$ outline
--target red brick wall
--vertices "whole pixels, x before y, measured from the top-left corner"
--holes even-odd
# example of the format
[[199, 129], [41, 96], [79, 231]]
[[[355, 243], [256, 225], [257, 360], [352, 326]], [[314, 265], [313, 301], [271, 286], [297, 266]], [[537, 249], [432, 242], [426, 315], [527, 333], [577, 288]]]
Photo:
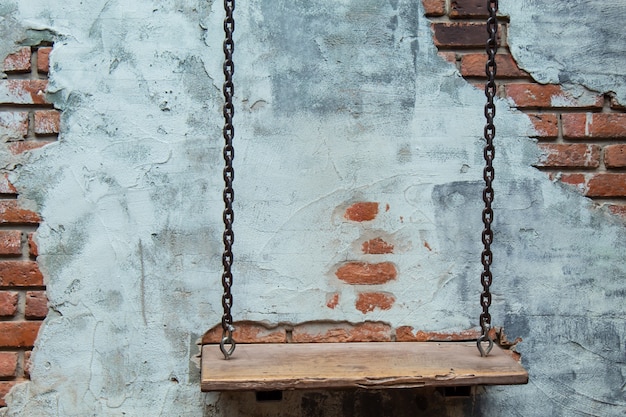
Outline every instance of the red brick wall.
[[[612, 212], [626, 216], [626, 104], [617, 102], [611, 95], [591, 92], [575, 98], [558, 85], [542, 85], [534, 81], [531, 76], [519, 68], [510, 54], [507, 41], [508, 18], [501, 15], [499, 30], [501, 46], [497, 58], [498, 93], [520, 111], [528, 115], [537, 130], [535, 136], [543, 154], [535, 166], [554, 179], [573, 186], [583, 194], [608, 207]], [[456, 65], [462, 76], [478, 86], [484, 81], [486, 56], [484, 52], [485, 36], [486, 1], [482, 0], [423, 0], [427, 17], [431, 20], [434, 41], [443, 57]]]
[[[48, 311], [43, 277], [36, 261], [38, 253], [34, 238], [40, 219], [38, 214], [22, 206], [17, 191], [8, 179], [7, 171], [0, 174], [0, 407], [5, 405], [4, 396], [13, 385], [29, 378], [29, 357], [41, 324]], [[51, 46], [24, 47], [4, 58], [3, 68], [8, 78], [0, 80], [0, 131], [1, 143], [18, 161], [21, 153], [40, 147], [55, 140], [59, 131], [60, 115], [46, 100], [45, 91], [47, 87], [48, 59]]]

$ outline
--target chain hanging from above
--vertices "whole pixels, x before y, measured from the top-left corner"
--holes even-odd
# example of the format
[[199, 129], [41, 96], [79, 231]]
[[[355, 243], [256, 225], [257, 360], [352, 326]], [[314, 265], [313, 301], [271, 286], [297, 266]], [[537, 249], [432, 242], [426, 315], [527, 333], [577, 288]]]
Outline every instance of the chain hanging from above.
[[489, 333], [491, 326], [491, 317], [489, 310], [492, 300], [490, 289], [493, 280], [491, 268], [493, 257], [491, 246], [493, 239], [493, 233], [491, 226], [493, 219], [493, 210], [491, 206], [494, 198], [494, 191], [492, 185], [495, 175], [493, 160], [495, 156], [495, 148], [493, 143], [496, 131], [494, 120], [496, 109], [494, 102], [496, 91], [495, 77], [497, 68], [495, 59], [498, 46], [497, 34], [498, 30], [497, 12], [498, 8], [498, 0], [487, 0], [489, 15], [487, 22], [487, 31], [489, 35], [486, 45], [486, 52], [488, 57], [486, 65], [486, 72], [487, 80], [485, 86], [485, 94], [487, 98], [487, 102], [484, 107], [486, 122], [484, 129], [485, 146], [484, 151], [485, 166], [483, 172], [485, 187], [483, 191], [483, 199], [485, 207], [482, 213], [484, 228], [482, 235], [482, 240], [484, 247], [481, 256], [481, 261], [483, 268], [481, 275], [482, 292], [480, 296], [480, 302], [482, 309], [480, 316], [481, 335], [477, 342], [481, 356], [487, 356], [492, 350], [494, 342]]
[[233, 262], [232, 246], [234, 242], [234, 233], [232, 227], [234, 220], [233, 202], [234, 198], [234, 191], [232, 186], [234, 178], [234, 171], [233, 167], [234, 151], [233, 143], [234, 133], [233, 121], [234, 111], [233, 101], [234, 89], [233, 79], [234, 69], [233, 57], [234, 47], [233, 34], [235, 27], [233, 14], [235, 6], [235, 0], [224, 0], [224, 7], [226, 14], [224, 25], [225, 39], [223, 43], [223, 49], [225, 57], [223, 68], [225, 79], [223, 86], [223, 92], [225, 101], [223, 107], [224, 125], [223, 129], [224, 145], [223, 154], [225, 165], [223, 172], [223, 177], [225, 185], [223, 193], [223, 199], [225, 206], [223, 214], [224, 230], [223, 236], [224, 250], [222, 257], [223, 272], [222, 277], [223, 292], [222, 301], [223, 310], [222, 323], [223, 332], [220, 347], [225, 359], [229, 359], [234, 352], [236, 344], [233, 338], [234, 327], [231, 311], [233, 300], [231, 289], [233, 282], [233, 275], [231, 269]]

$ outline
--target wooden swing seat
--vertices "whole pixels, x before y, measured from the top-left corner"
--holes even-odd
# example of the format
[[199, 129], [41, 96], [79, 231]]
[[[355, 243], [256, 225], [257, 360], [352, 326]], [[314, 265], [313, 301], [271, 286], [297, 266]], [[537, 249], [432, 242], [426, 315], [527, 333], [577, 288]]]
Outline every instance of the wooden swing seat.
[[503, 385], [524, 384], [528, 383], [528, 373], [517, 361], [496, 346], [488, 357], [481, 357], [474, 342], [358, 342], [354, 343], [295, 343], [273, 344], [239, 344], [232, 358], [226, 361], [217, 345], [202, 345], [201, 384], [202, 391], [261, 391], [280, 390], [362, 388], [371, 389], [464, 386], [479, 385]]

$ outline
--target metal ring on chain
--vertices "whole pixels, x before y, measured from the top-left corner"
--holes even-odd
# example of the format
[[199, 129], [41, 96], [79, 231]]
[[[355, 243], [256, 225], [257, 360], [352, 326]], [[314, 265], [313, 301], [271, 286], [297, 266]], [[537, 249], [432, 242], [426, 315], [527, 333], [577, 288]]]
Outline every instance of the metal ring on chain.
[[220, 349], [226, 359], [230, 359], [230, 358], [234, 352], [236, 346], [236, 342], [233, 338], [233, 333], [235, 329], [231, 324], [227, 330], [223, 331], [222, 338], [220, 344]]

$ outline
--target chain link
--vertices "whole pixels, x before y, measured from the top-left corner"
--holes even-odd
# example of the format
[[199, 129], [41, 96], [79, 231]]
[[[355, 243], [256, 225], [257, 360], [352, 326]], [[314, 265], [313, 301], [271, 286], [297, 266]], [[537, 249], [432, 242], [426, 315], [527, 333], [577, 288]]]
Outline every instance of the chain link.
[[224, 143], [223, 156], [225, 163], [223, 174], [224, 184], [223, 199], [225, 206], [223, 214], [224, 230], [223, 236], [224, 250], [222, 257], [223, 272], [222, 277], [223, 292], [222, 301], [223, 310], [222, 323], [223, 333], [220, 348], [226, 359], [230, 358], [234, 351], [236, 344], [232, 336], [234, 329], [231, 311], [233, 300], [231, 289], [233, 282], [232, 268], [233, 260], [232, 246], [234, 242], [234, 233], [232, 227], [234, 220], [233, 202], [234, 198], [234, 191], [232, 186], [234, 178], [234, 170], [233, 166], [234, 152], [233, 142], [234, 134], [233, 120], [234, 112], [233, 100], [234, 90], [233, 78], [234, 70], [233, 56], [234, 50], [233, 34], [235, 27], [233, 14], [235, 6], [235, 0], [224, 0], [224, 7], [226, 14], [224, 25], [225, 39], [223, 43], [223, 50], [225, 58], [223, 68], [225, 79], [223, 86], [223, 93], [225, 101], [223, 108], [224, 124], [223, 133]]
[[489, 333], [491, 326], [491, 317], [489, 310], [492, 300], [490, 289], [493, 280], [492, 273], [490, 268], [493, 260], [491, 245], [493, 241], [493, 233], [491, 226], [493, 219], [493, 210], [491, 206], [494, 198], [494, 191], [492, 185], [495, 175], [493, 160], [495, 156], [495, 148], [493, 142], [496, 132], [494, 121], [496, 110], [494, 99], [496, 95], [496, 87], [495, 78], [497, 68], [495, 58], [498, 46], [497, 34], [498, 26], [497, 16], [498, 0], [487, 0], [489, 15], [487, 22], [487, 31], [489, 35], [486, 45], [487, 58], [486, 69], [487, 81], [485, 85], [485, 93], [487, 100], [484, 109], [486, 124], [484, 128], [485, 147], [484, 152], [485, 166], [483, 172], [485, 187], [483, 191], [483, 199], [485, 207], [482, 213], [482, 219], [484, 226], [482, 237], [484, 248], [481, 255], [481, 261], [483, 268], [481, 275], [481, 283], [483, 288], [480, 298], [482, 309], [480, 316], [481, 335], [477, 342], [481, 356], [487, 356], [493, 347], [494, 342]]

